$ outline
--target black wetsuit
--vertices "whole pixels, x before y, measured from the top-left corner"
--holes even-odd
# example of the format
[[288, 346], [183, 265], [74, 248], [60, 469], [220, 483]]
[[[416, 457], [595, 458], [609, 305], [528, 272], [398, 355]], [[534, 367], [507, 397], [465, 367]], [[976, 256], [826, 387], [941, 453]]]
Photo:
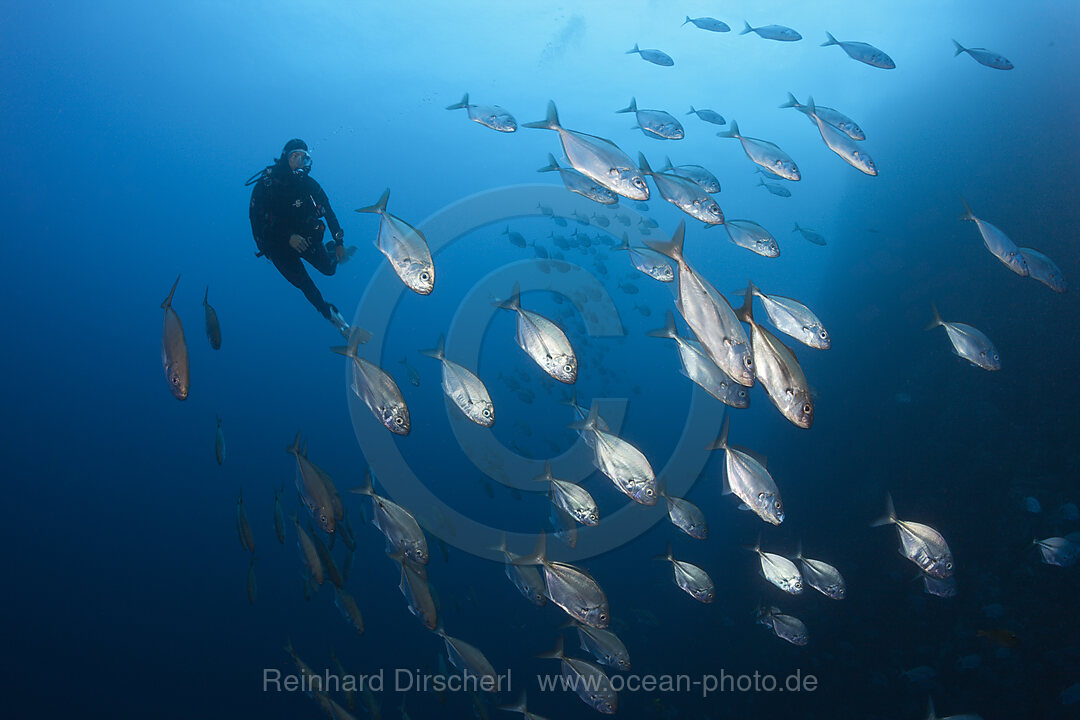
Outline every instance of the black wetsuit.
[[[337, 265], [336, 255], [322, 242], [325, 229], [328, 225], [334, 238], [341, 238], [341, 227], [321, 186], [306, 173], [296, 174], [289, 169], [287, 161], [283, 159], [267, 169], [253, 187], [249, 212], [253, 236], [259, 249], [289, 282], [302, 291], [307, 298], [324, 317], [330, 318], [332, 308], [323, 298], [303, 264], [304, 259], [324, 275], [334, 275]], [[306, 251], [299, 253], [288, 243], [293, 233], [307, 238], [309, 245]], [[325, 218], [325, 225], [319, 218]]]

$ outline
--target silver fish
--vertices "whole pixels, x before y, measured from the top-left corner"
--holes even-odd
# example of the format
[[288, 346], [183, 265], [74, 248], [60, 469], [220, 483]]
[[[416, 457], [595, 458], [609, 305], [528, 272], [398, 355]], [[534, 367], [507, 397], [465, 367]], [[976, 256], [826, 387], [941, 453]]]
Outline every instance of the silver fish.
[[830, 33], [826, 32], [827, 41], [821, 44], [821, 47], [838, 45], [853, 59], [868, 65], [882, 69], [895, 69], [895, 63], [885, 52], [867, 43], [855, 41], [837, 41]]
[[[853, 140], [861, 141], [866, 139], [865, 133], [855, 122], [845, 115], [831, 108], [816, 105], [813, 111], [819, 119], [846, 134]], [[795, 108], [809, 117], [811, 113], [810, 106], [799, 103], [792, 93], [788, 92], [788, 102], [778, 106], [782, 108]]]
[[729, 220], [724, 224], [729, 237], [734, 244], [764, 257], [771, 258], [778, 257], [781, 252], [777, 241], [767, 230], [757, 223], [747, 220]]
[[695, 114], [703, 121], [718, 125], [722, 125], [726, 124], [725, 118], [721, 115], [710, 109], [704, 109], [700, 110], [696, 109], [691, 105], [689, 110], [686, 115]]
[[672, 282], [674, 278], [674, 271], [670, 264], [665, 261], [662, 256], [655, 252], [646, 248], [634, 248], [630, 246], [627, 233], [623, 232], [621, 244], [614, 249], [627, 251], [635, 268], [641, 272], [661, 282]]
[[578, 631], [581, 648], [592, 655], [600, 664], [626, 671], [632, 669], [628, 651], [620, 639], [614, 633], [609, 630], [594, 628], [571, 620], [569, 626], [577, 629]]
[[393, 269], [405, 285], [415, 292], [422, 295], [430, 294], [434, 286], [435, 274], [433, 262], [425, 237], [421, 232], [401, 219], [387, 212], [386, 208], [390, 191], [388, 187], [376, 204], [356, 209], [356, 213], [372, 213], [380, 215], [380, 223], [376, 246], [390, 262]]
[[337, 608], [346, 622], [356, 630], [359, 634], [364, 634], [364, 622], [359, 608], [354, 598], [349, 593], [342, 589], [335, 587], [334, 594], [334, 604]]
[[658, 491], [654, 472], [646, 457], [634, 445], [609, 432], [599, 429], [599, 415], [595, 405], [585, 421], [571, 425], [572, 429], [591, 433], [593, 437], [594, 465], [622, 492], [639, 504], [650, 506], [655, 505], [658, 499]]
[[669, 139], [674, 140], [683, 139], [685, 132], [680, 122], [673, 116], [665, 111], [648, 109], [637, 109], [636, 98], [632, 97], [629, 105], [625, 108], [615, 111], [617, 113], [634, 113], [640, 129], [648, 136], [660, 139]]
[[440, 625], [435, 631], [444, 641], [446, 648], [447, 654], [452, 664], [460, 670], [467, 672], [482, 680], [493, 683], [497, 681], [497, 675], [493, 667], [480, 650], [465, 641], [449, 636]]
[[962, 219], [974, 222], [978, 229], [987, 249], [1013, 272], [1021, 276], [1028, 276], [1030, 272], [1024, 256], [1016, 245], [1005, 233], [995, 226], [975, 216], [965, 200], [961, 197], [965, 210]]
[[606, 188], [621, 196], [636, 200], [647, 200], [649, 195], [648, 187], [644, 179], [629, 157], [612, 142], [603, 138], [563, 128], [560, 124], [555, 103], [549, 100], [546, 119], [528, 124], [524, 127], [553, 130], [558, 133], [565, 154], [572, 167]]
[[561, 660], [562, 674], [566, 682], [587, 705], [604, 714], [615, 714], [618, 704], [618, 698], [609, 678], [600, 667], [588, 661], [565, 656], [562, 636], [559, 636], [555, 650], [537, 657]]
[[1037, 540], [1032, 543], [1039, 548], [1044, 563], [1062, 567], [1068, 567], [1076, 563], [1080, 556], [1080, 547], [1066, 538], [1060, 537], [1052, 537], [1042, 540]]
[[538, 169], [537, 172], [558, 172], [566, 188], [571, 191], [601, 204], [609, 205], [618, 203], [618, 196], [612, 191], [596, 182], [586, 175], [574, 169], [561, 167], [552, 154], [548, 154], [549, 161], [548, 165]]
[[772, 182], [766, 182], [762, 179], [759, 179], [757, 185], [763, 187], [771, 194], [780, 197], [791, 198], [791, 192], [787, 188], [780, 184]]
[[300, 524], [296, 515], [292, 516], [297, 535], [298, 547], [300, 548], [306, 567], [311, 578], [318, 585], [322, 585], [324, 581], [324, 569], [320, 560], [319, 555], [312, 539]]
[[712, 361], [730, 377], [742, 386], [752, 386], [755, 381], [755, 363], [745, 331], [728, 302], [703, 278], [690, 267], [683, 255], [683, 245], [685, 233], [685, 223], [681, 221], [670, 242], [646, 241], [647, 246], [677, 262], [679, 282], [676, 306]]
[[1019, 248], [1029, 270], [1029, 275], [1056, 293], [1063, 293], [1067, 291], [1068, 285], [1059, 267], [1045, 254], [1030, 248]]
[[764, 293], [751, 283], [749, 289], [754, 296], [761, 300], [771, 323], [779, 330], [785, 334], [812, 348], [824, 350], [831, 348], [831, 337], [815, 314], [804, 305], [790, 298]]
[[415, 387], [419, 387], [421, 383], [421, 379], [418, 370], [409, 363], [407, 355], [398, 362], [404, 366], [407, 375], [410, 383]]
[[372, 498], [373, 508], [373, 523], [384, 535], [389, 545], [394, 551], [402, 553], [407, 562], [422, 566], [429, 562], [429, 551], [425, 535], [412, 514], [404, 508], [390, 500], [374, 493], [372, 476], [369, 469], [365, 474], [363, 484], [350, 489], [351, 493], [366, 495]]
[[745, 449], [727, 444], [730, 425], [730, 415], [726, 413], [720, 435], [707, 449], [711, 450], [722, 449], [725, 453], [724, 477], [726, 486], [725, 490], [733, 493], [764, 521], [774, 525], [780, 525], [785, 518], [785, 510], [776, 484], [763, 463]]
[[433, 631], [438, 628], [437, 609], [422, 566], [415, 566], [400, 554], [390, 556], [400, 564], [401, 573], [399, 585], [399, 589], [407, 601], [410, 612], [419, 619], [426, 628]]
[[840, 572], [833, 566], [822, 561], [805, 558], [802, 553], [802, 548], [800, 542], [794, 559], [799, 562], [801, 573], [807, 584], [831, 599], [843, 599], [846, 595], [846, 584]]
[[215, 456], [217, 463], [219, 466], [223, 464], [225, 457], [225, 441], [222, 426], [222, 420], [219, 415], [216, 419], [217, 425], [215, 440]]
[[515, 312], [517, 316], [517, 343], [550, 377], [567, 384], [573, 384], [577, 379], [578, 362], [574, 350], [564, 332], [550, 320], [540, 314], [523, 309], [520, 304], [520, 284], [515, 283], [510, 299], [499, 303], [499, 307]]
[[609, 606], [605, 593], [594, 578], [584, 570], [568, 564], [548, 560], [546, 556], [546, 535], [541, 533], [534, 553], [514, 559], [516, 565], [540, 565], [546, 584], [548, 598], [564, 610], [573, 618], [587, 625], [603, 629], [609, 626], [610, 618]]
[[827, 147], [853, 167], [870, 176], [877, 176], [878, 172], [872, 158], [853, 140], [847, 135], [821, 119], [816, 112], [814, 101], [812, 96], [808, 98], [809, 118], [817, 127], [821, 136]]
[[353, 333], [348, 346], [340, 346], [330, 347], [331, 351], [353, 359], [352, 375], [353, 379], [351, 389], [364, 403], [380, 423], [394, 434], [405, 436], [409, 434], [411, 427], [410, 415], [402, 394], [396, 383], [390, 375], [380, 368], [357, 354], [357, 336]]
[[784, 417], [797, 426], [807, 430], [812, 426], [814, 419], [814, 403], [806, 377], [793, 351], [766, 329], [756, 322], [753, 315], [753, 292], [748, 288], [743, 304], [737, 314], [740, 319], [750, 325], [752, 343], [757, 375], [769, 398]]
[[827, 241], [823, 236], [813, 230], [801, 227], [796, 221], [792, 232], [799, 232], [807, 241], [820, 246], [827, 246]]
[[1010, 70], [1015, 67], [1009, 60], [998, 53], [984, 48], [966, 48], [954, 39], [952, 41], [955, 47], [954, 57], [966, 52], [978, 63], [994, 69], [1005, 70]]
[[760, 536], [757, 542], [750, 550], [758, 554], [760, 562], [762, 576], [769, 582], [785, 592], [794, 595], [802, 594], [804, 588], [803, 579], [799, 570], [792, 561], [780, 555], [765, 552], [760, 549]]
[[674, 166], [669, 157], [665, 157], [665, 166], [659, 169], [658, 172], [676, 175], [692, 181], [707, 193], [714, 194], [721, 191], [721, 187], [717, 178], [708, 170], [702, 166], [693, 164]]
[[673, 59], [668, 55], [662, 51], [655, 49], [640, 49], [636, 42], [634, 47], [624, 54], [639, 54], [642, 59], [657, 65], [670, 67], [674, 65]]
[[216, 311], [208, 302], [208, 285], [204, 294], [203, 304], [204, 308], [205, 324], [207, 337], [213, 349], [220, 349], [221, 343], [221, 329], [219, 320]]
[[241, 488], [237, 503], [237, 531], [241, 544], [245, 551], [255, 554], [255, 542], [254, 537], [247, 519], [243, 504], [242, 493]]
[[683, 25], [690, 23], [701, 29], [714, 32], [729, 32], [730, 28], [727, 24], [714, 18], [710, 17], [691, 18], [687, 15]]
[[744, 29], [738, 34], [743, 35], [753, 32], [757, 34], [764, 39], [786, 42], [791, 42], [801, 40], [802, 36], [798, 32], [791, 28], [780, 25], [770, 25], [753, 28], [744, 19]]
[[711, 225], [724, 223], [724, 214], [714, 199], [692, 180], [676, 175], [653, 171], [643, 154], [639, 153], [639, 164], [643, 174], [651, 176], [661, 195], [664, 199], [692, 217]]
[[932, 305], [933, 318], [925, 329], [930, 330], [940, 326], [945, 328], [955, 354], [969, 362], [973, 365], [989, 371], [1001, 370], [1000, 357], [994, 345], [986, 335], [972, 326], [962, 323], [943, 321], [936, 307]]
[[753, 162], [778, 176], [788, 180], [797, 181], [801, 179], [801, 174], [795, 162], [786, 153], [773, 143], [755, 138], [745, 137], [741, 135], [736, 121], [732, 120], [729, 129], [717, 133], [718, 137], [739, 139], [746, 154]]
[[804, 623], [795, 617], [781, 613], [778, 608], [772, 607], [768, 608], [760, 608], [758, 612], [758, 623], [772, 629], [775, 635], [797, 646], [805, 646], [808, 641], [808, 634]]
[[939, 579], [951, 577], [955, 571], [953, 557], [946, 542], [939, 532], [931, 527], [920, 523], [900, 520], [896, 514], [891, 494], [886, 495], [886, 515], [871, 524], [871, 528], [886, 525], [895, 525], [901, 542], [901, 554], [913, 562], [926, 574]]
[[591, 527], [597, 526], [599, 522], [599, 512], [595, 501], [589, 493], [582, 487], [572, 482], [556, 478], [552, 474], [550, 461], [545, 461], [545, 468], [543, 473], [535, 478], [534, 481], [550, 483], [549, 496], [553, 503], [579, 523]]
[[544, 606], [547, 600], [542, 579], [539, 573], [534, 567], [514, 564], [515, 558], [506, 546], [505, 532], [502, 536], [498, 550], [504, 554], [505, 560], [505, 574], [517, 590], [527, 599], [536, 606]]
[[708, 538], [708, 528], [706, 518], [700, 508], [691, 502], [683, 498], [668, 495], [662, 487], [660, 493], [667, 503], [667, 510], [670, 522], [692, 538], [703, 540]]
[[659, 337], [672, 339], [676, 341], [681, 361], [683, 374], [715, 398], [732, 407], [741, 409], [749, 406], [750, 402], [749, 394], [745, 387], [735, 382], [708, 358], [699, 343], [683, 339], [678, 333], [673, 315], [669, 310], [666, 315], [666, 327], [646, 333], [652, 337]]
[[300, 432], [298, 431], [292, 445], [286, 448], [287, 452], [294, 455], [297, 461], [296, 487], [302, 503], [320, 529], [331, 534], [335, 532], [336, 516], [332, 495], [326, 485], [324, 476], [308, 459], [300, 446]]
[[497, 105], [489, 106], [469, 104], [469, 94], [465, 93], [462, 100], [458, 103], [447, 106], [446, 110], [466, 109], [470, 120], [494, 130], [507, 133], [517, 131], [517, 126], [516, 120], [509, 112]]
[[162, 342], [162, 364], [170, 390], [176, 399], [183, 400], [187, 398], [190, 390], [190, 367], [186, 342], [181, 321], [172, 306], [173, 297], [180, 278], [179, 274], [167, 298], [162, 302], [161, 307], [164, 311], [164, 320]]
[[461, 365], [445, 358], [445, 337], [440, 335], [437, 345], [433, 350], [422, 350], [421, 353], [438, 360], [442, 363], [442, 386], [445, 394], [465, 415], [471, 421], [483, 427], [490, 428], [495, 424], [495, 416], [493, 404], [487, 389], [478, 377]]
[[713, 581], [702, 568], [687, 562], [674, 559], [669, 543], [666, 554], [657, 556], [657, 559], [665, 560], [671, 563], [673, 568], [673, 578], [676, 585], [693, 598], [703, 603], [711, 603], [715, 598], [715, 587]]

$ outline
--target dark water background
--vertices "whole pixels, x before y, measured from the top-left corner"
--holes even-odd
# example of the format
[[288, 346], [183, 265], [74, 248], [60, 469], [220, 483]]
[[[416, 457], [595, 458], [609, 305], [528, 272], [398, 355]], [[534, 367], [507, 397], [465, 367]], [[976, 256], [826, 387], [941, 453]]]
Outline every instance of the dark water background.
[[[243, 180], [271, 160], [288, 137], [303, 136], [357, 256], [318, 286], [349, 315], [383, 260], [373, 246], [375, 219], [350, 212], [392, 187], [391, 212], [416, 223], [474, 192], [558, 179], [533, 173], [558, 146], [553, 132], [494, 133], [442, 109], [468, 90], [474, 102], [502, 104], [521, 122], [539, 119], [553, 97], [566, 126], [610, 138], [630, 153], [704, 164], [720, 178], [726, 216], [758, 220], [781, 241], [779, 260], [758, 258], [691, 220], [686, 253], [722, 293], [754, 283], [811, 305], [831, 330], [831, 351], [797, 350], [819, 397], [813, 430], [795, 430], [756, 389], [752, 408], [734, 415], [732, 438], [767, 455], [788, 507], [788, 521], [773, 530], [720, 497], [718, 455], [687, 494], [710, 518], [710, 540], [692, 541], [663, 521], [619, 549], [582, 562], [602, 583], [637, 673], [814, 673], [820, 688], [812, 694], [622, 695], [619, 717], [922, 717], [929, 692], [941, 712], [1000, 717], [1069, 717], [1058, 695], [1080, 679], [1076, 571], [1042, 565], [1030, 539], [1078, 531], [1056, 509], [1077, 499], [1076, 288], [1061, 297], [1002, 268], [963, 221], [958, 194], [1020, 244], [1047, 252], [1076, 283], [1080, 105], [1071, 89], [1080, 19], [1071, 3], [843, 4], [667, 7], [665, 2], [522, 7], [415, 3], [380, 6], [191, 3], [179, 8], [116, 2], [83, 7], [52, 3], [13, 8], [3, 26], [6, 255], [2, 316], [6, 481], [5, 699], [14, 717], [84, 713], [117, 717], [318, 717], [307, 697], [260, 692], [262, 667], [288, 669], [287, 636], [310, 665], [325, 668], [332, 648], [351, 672], [435, 665], [441, 643], [408, 615], [378, 533], [357, 521], [367, 501], [346, 497], [360, 544], [348, 583], [368, 622], [361, 638], [341, 623], [327, 587], [306, 603], [293, 535], [280, 547], [271, 528], [274, 489], [292, 483], [294, 463], [282, 450], [302, 428], [315, 458], [345, 489], [359, 482], [366, 464], [351, 424], [336, 335], [264, 261], [253, 259]], [[399, 381], [413, 414], [413, 435], [391, 441], [446, 505], [490, 526], [531, 533], [544, 526], [548, 506], [538, 492], [516, 499], [496, 481], [490, 498], [447, 424], [436, 363], [417, 354], [448, 328], [460, 299], [492, 270], [533, 256], [506, 243], [505, 224], [546, 246], [552, 223], [536, 217], [482, 225], [437, 258], [437, 293], [401, 299], [379, 360]], [[585, 350], [579, 395], [630, 399], [621, 432], [660, 468], [679, 440], [692, 393], [670, 342], [643, 337], [672, 305], [669, 289], [642, 277], [632, 297], [607, 282], [627, 335], [591, 339], [570, 319], [570, 338]], [[504, 579], [502, 566], [451, 547], [447, 564], [433, 543], [431, 573], [447, 629], [515, 672], [515, 693], [533, 674], [558, 670], [555, 661], [531, 659], [553, 646], [562, 611], [530, 607]], [[494, 313], [486, 330], [478, 364], [500, 414], [494, 436], [539, 460], [572, 447], [571, 414], [513, 342], [510, 314]], [[870, 529], [890, 489], [900, 515], [939, 527], [956, 555], [960, 596], [946, 601], [923, 594], [890, 529]], [[848, 599], [786, 598], [756, 575], [757, 561], [741, 548], [764, 530], [765, 549], [792, 553], [796, 544], [839, 567], [849, 582]], [[766, 194], [735, 141], [715, 138], [714, 127], [682, 114], [690, 103], [737, 119], [744, 134], [774, 140], [796, 158], [805, 175], [788, 200]], [[845, 112], [860, 122], [881, 176], [866, 178], [834, 157], [796, 111], [775, 109], [789, 90]], [[193, 393], [183, 405], [168, 396], [159, 365], [160, 302], [180, 271], [176, 303], [192, 351]], [[950, 355], [943, 331], [923, 332], [932, 300], [946, 316], [984, 329], [1002, 353], [1003, 371], [985, 374]], [[806, 39], [790, 45], [678, 26], [684, 13], [796, 26]], [[677, 556], [704, 566], [718, 584], [717, 602], [704, 607], [677, 590], [665, 565], [650, 559], [672, 541]], [[679, 143], [645, 139], [618, 110], [630, 99], [677, 114], [688, 133]], [[796, 649], [752, 622], [755, 606], [774, 603], [807, 622], [811, 644]], [[825, 32], [882, 46], [899, 65], [888, 73], [855, 63], [836, 48], [818, 48]], [[235, 500], [241, 488], [256, 538], [257, 603], [246, 601], [247, 556], [235, 538]], [[411, 717], [471, 717], [470, 696], [409, 695]], [[530, 691], [530, 709], [550, 718], [591, 715], [573, 694]], [[1006, 74], [952, 56], [950, 38], [1000, 51], [1018, 66]], [[206, 284], [225, 331], [220, 352], [203, 339], [200, 297]], [[677, 65], [663, 69], [622, 53], [636, 42], [669, 51]], [[648, 213], [668, 235], [682, 217], [653, 191]], [[524, 369], [537, 399], [526, 404], [495, 377]], [[1017, 633], [1021, 644], [1003, 653], [974, 632], [1001, 627]], [[622, 505], [606, 479], [588, 481], [603, 514]], [[212, 455], [215, 413], [224, 417], [228, 459], [218, 468]], [[788, 231], [794, 221], [824, 233], [830, 245], [816, 248]], [[914, 684], [899, 673], [924, 664], [938, 672], [930, 683]], [[525, 304], [550, 315], [563, 310], [537, 291]], [[616, 281], [634, 273], [623, 255], [606, 259]], [[406, 355], [423, 379], [413, 388], [397, 361]], [[395, 717], [401, 696], [379, 696], [384, 717]], [[1042, 501], [1040, 516], [1019, 510], [1026, 494]], [[979, 653], [979, 669], [960, 672], [959, 657]], [[1005, 606], [1000, 620], [984, 617], [989, 603]], [[594, 256], [570, 256], [588, 269]]]

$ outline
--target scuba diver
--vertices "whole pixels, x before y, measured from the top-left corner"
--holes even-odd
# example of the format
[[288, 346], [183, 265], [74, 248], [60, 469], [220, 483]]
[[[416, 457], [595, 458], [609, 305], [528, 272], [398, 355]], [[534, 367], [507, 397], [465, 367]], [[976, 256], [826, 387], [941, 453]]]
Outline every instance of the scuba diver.
[[[343, 242], [344, 233], [323, 189], [310, 175], [311, 157], [305, 142], [299, 138], [288, 141], [277, 159], [246, 182], [244, 186], [253, 185], [249, 213], [252, 231], [258, 250], [256, 256], [266, 256], [289, 282], [303, 292], [308, 301], [347, 338], [349, 333], [349, 326], [335, 306], [325, 301], [303, 264], [303, 259], [324, 275], [333, 276], [338, 264], [348, 258]], [[324, 244], [323, 237], [328, 224], [332, 239]]]

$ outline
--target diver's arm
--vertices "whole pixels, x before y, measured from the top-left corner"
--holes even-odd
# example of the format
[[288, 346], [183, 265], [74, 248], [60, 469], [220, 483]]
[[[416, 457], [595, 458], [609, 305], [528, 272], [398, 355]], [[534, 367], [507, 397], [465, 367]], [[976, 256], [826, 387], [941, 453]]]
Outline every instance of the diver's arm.
[[249, 206], [249, 217], [252, 230], [252, 234], [258, 249], [256, 256], [264, 255], [266, 251], [264, 240], [267, 231], [265, 211], [266, 193], [261, 182], [254, 185]]
[[327, 195], [318, 183], [312, 177], [311, 181], [314, 185], [313, 199], [315, 200], [320, 217], [325, 217], [327, 225], [331, 232], [333, 239], [340, 245], [342, 244], [343, 232], [339, 222], [335, 214], [330, 205]]

